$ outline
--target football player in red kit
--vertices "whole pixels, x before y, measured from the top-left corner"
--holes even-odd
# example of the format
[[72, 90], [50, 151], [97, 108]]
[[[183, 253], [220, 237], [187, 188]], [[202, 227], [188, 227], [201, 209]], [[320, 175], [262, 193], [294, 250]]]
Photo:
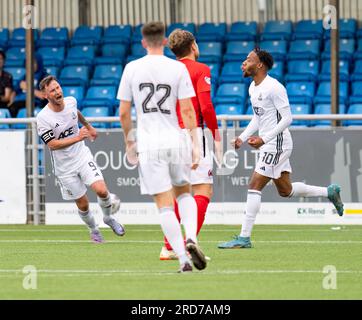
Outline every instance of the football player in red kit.
[[[199, 55], [199, 50], [195, 38], [192, 33], [181, 29], [177, 29], [170, 34], [168, 41], [170, 48], [180, 62], [185, 65], [190, 75], [196, 95], [192, 100], [196, 114], [200, 139], [199, 144], [202, 149], [200, 152], [200, 162], [198, 168], [191, 173], [191, 180], [192, 190], [197, 206], [198, 211], [197, 234], [199, 233], [204, 222], [206, 213], [213, 191], [213, 176], [212, 172], [213, 166], [213, 158], [205, 139], [204, 128], [204, 122], [210, 130], [214, 139], [215, 147], [215, 153], [219, 161], [221, 157], [220, 139], [215, 111], [211, 99], [211, 76], [210, 69], [207, 65], [197, 62]], [[160, 254], [160, 260], [175, 260], [177, 258], [166, 238]], [[178, 212], [177, 202], [175, 200], [175, 212], [178, 219], [180, 220]], [[181, 128], [185, 128], [179, 113], [179, 121]]]

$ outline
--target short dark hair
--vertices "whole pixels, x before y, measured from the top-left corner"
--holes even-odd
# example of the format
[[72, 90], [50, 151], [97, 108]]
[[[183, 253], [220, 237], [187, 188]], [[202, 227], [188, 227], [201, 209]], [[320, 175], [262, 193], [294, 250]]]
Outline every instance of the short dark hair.
[[255, 47], [255, 49], [253, 50], [257, 55], [260, 61], [266, 66], [268, 70], [272, 69], [274, 62], [274, 60], [271, 54], [268, 52], [264, 50], [260, 49], [260, 47]]
[[3, 58], [4, 61], [6, 59], [6, 55], [4, 51], [2, 50], [0, 50], [0, 54]]
[[168, 42], [169, 47], [176, 56], [178, 58], [182, 58], [190, 54], [192, 45], [195, 41], [195, 37], [194, 36], [191, 32], [184, 30], [180, 29], [176, 29], [169, 35]]
[[161, 46], [163, 41], [165, 37], [165, 29], [166, 31], [165, 24], [162, 22], [152, 22], [145, 24], [142, 28], [142, 34], [143, 38], [147, 41], [148, 45], [152, 47], [156, 47]]
[[49, 75], [47, 76], [41, 80], [40, 85], [39, 83], [39, 88], [42, 92], [52, 81], [58, 81], [56, 77], [51, 75]]

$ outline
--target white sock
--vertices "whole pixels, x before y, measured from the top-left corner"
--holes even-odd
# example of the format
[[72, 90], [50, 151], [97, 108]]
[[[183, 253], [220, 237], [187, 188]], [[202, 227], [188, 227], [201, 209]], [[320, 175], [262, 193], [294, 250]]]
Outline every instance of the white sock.
[[292, 183], [292, 191], [289, 197], [328, 197], [328, 192], [326, 187], [313, 186], [304, 184], [305, 183], [298, 182], [294, 182], [296, 183]]
[[96, 231], [98, 230], [98, 226], [97, 226], [93, 215], [89, 210], [84, 212], [78, 209], [78, 212], [80, 217], [88, 227], [91, 231]]
[[242, 228], [241, 231], [240, 236], [243, 237], [250, 237], [256, 218], [256, 216], [260, 209], [261, 203], [261, 192], [257, 190], [248, 190], [247, 200], [246, 205], [246, 213], [243, 218]]
[[183, 238], [180, 224], [177, 219], [174, 210], [171, 208], [166, 207], [159, 209], [161, 226], [163, 232], [165, 236], [168, 240], [175, 253], [176, 253], [179, 259], [180, 264], [187, 262], [189, 262], [189, 258], [187, 257]]
[[185, 230], [186, 239], [190, 239], [197, 243], [197, 205], [195, 200], [190, 193], [184, 193], [177, 198], [177, 202], [179, 210], [180, 218]]
[[102, 210], [103, 214], [105, 220], [111, 219], [111, 210], [112, 204], [110, 195], [108, 192], [108, 196], [106, 198], [102, 198], [98, 197], [97, 198], [98, 203]]

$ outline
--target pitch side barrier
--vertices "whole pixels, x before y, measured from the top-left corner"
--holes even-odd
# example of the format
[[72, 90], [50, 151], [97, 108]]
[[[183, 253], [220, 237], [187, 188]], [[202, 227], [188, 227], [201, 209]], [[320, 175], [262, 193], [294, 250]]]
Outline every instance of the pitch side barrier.
[[[362, 127], [305, 127], [291, 128], [294, 145], [291, 161], [293, 171], [292, 176], [293, 181], [304, 181], [309, 184], [326, 186], [333, 182], [339, 183], [342, 188], [342, 196], [347, 208], [344, 217], [340, 218], [333, 209], [332, 205], [324, 199], [287, 199], [279, 197], [274, 186], [270, 184], [264, 189], [262, 207], [256, 223], [265, 224], [362, 224]], [[52, 173], [49, 152], [40, 141], [37, 135], [35, 118], [26, 119], [0, 119], [0, 126], [4, 124], [12, 125], [19, 123], [28, 124], [28, 130], [0, 130], [0, 136], [24, 132], [25, 163], [17, 164], [19, 173], [26, 168], [26, 186], [16, 186], [20, 196], [26, 197], [27, 207], [23, 209], [24, 219], [0, 221], [0, 223], [16, 223], [77, 224], [81, 223], [72, 202], [66, 202], [61, 199], [60, 192]], [[217, 116], [221, 123], [223, 158], [221, 163], [214, 156], [214, 196], [208, 210], [206, 224], [240, 224], [245, 205], [249, 179], [259, 155], [258, 151], [246, 145], [236, 151], [230, 146], [230, 141], [242, 132], [244, 128], [239, 128], [240, 121], [248, 122], [252, 116]], [[126, 159], [122, 129], [99, 129], [99, 137], [94, 143], [87, 142], [98, 164], [102, 170], [110, 190], [118, 195], [122, 201], [121, 210], [117, 213], [119, 220], [127, 224], [158, 224], [158, 213], [150, 197], [140, 195], [138, 171], [136, 167], [128, 163]], [[295, 115], [292, 119], [309, 121], [322, 120], [362, 120], [362, 114], [358, 115]], [[91, 204], [99, 223], [103, 226], [102, 217], [93, 194], [89, 193]], [[119, 117], [87, 118], [90, 122], [119, 122]], [[1, 195], [0, 212], [8, 212], [4, 203], [10, 203], [15, 199], [3, 199]], [[205, 136], [210, 148], [214, 149], [210, 131], [205, 129]], [[12, 180], [5, 170], [0, 181], [8, 181], [2, 185], [10, 185]], [[3, 139], [1, 149], [7, 150], [7, 139]], [[236, 128], [228, 127], [230, 121], [235, 123]], [[20, 192], [19, 188], [26, 188], [26, 195]]]

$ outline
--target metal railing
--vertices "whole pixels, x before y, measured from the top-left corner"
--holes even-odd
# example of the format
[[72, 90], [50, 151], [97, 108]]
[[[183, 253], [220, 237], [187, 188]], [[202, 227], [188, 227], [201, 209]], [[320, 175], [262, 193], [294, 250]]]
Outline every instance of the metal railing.
[[[39, 138], [37, 133], [36, 118], [10, 119], [0, 119], [0, 124], [7, 124], [11, 125], [16, 124], [26, 124], [29, 126], [26, 130], [26, 143], [25, 147], [26, 153], [27, 191], [27, 214], [28, 218], [26, 222], [30, 223], [39, 224], [44, 223], [45, 209], [45, 167], [39, 165], [39, 150], [44, 150], [44, 145], [39, 143]], [[323, 120], [362, 120], [362, 114], [331, 114], [309, 115], [294, 115], [292, 120], [304, 120], [308, 121]], [[220, 129], [228, 129], [227, 124], [228, 121], [235, 121], [235, 128], [239, 128], [239, 121], [244, 121], [251, 120], [252, 115], [220, 115], [216, 117], [221, 123]], [[90, 122], [97, 122], [112, 123], [119, 122], [119, 117], [90, 117], [86, 119]], [[9, 130], [19, 130], [10, 128]], [[134, 122], [137, 119], [133, 118]], [[113, 129], [105, 129], [109, 130]]]

